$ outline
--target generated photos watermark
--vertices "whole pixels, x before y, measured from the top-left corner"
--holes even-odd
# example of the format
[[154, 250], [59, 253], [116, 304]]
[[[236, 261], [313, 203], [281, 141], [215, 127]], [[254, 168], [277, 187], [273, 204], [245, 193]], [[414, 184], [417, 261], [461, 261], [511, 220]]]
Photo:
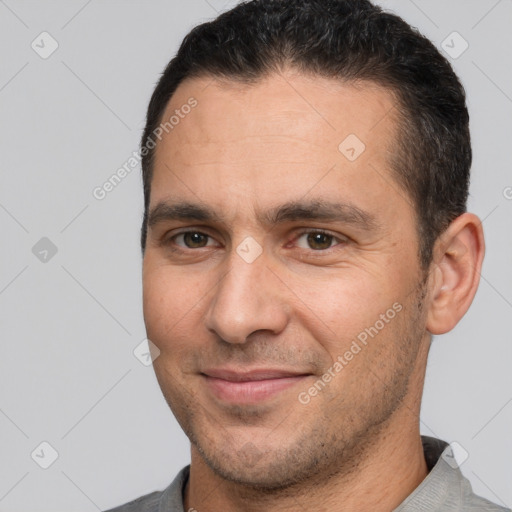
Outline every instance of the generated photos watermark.
[[179, 109], [175, 109], [174, 114], [166, 121], [162, 123], [153, 131], [139, 151], [134, 151], [124, 164], [119, 168], [101, 185], [94, 188], [92, 192], [94, 198], [100, 201], [106, 198], [108, 194], [114, 190], [139, 164], [148, 153], [156, 147], [156, 142], [155, 138], [161, 141], [164, 133], [168, 134], [195, 108], [197, 107], [198, 102], [194, 97], [190, 97]]
[[402, 304], [396, 302], [384, 313], [380, 314], [379, 319], [371, 326], [360, 332], [352, 342], [348, 350], [342, 355], [337, 356], [336, 360], [313, 385], [306, 390], [299, 393], [298, 398], [300, 403], [306, 405], [324, 389], [328, 383], [342, 371], [354, 358], [358, 354], [368, 345], [369, 340], [377, 336], [396, 316], [403, 308]]

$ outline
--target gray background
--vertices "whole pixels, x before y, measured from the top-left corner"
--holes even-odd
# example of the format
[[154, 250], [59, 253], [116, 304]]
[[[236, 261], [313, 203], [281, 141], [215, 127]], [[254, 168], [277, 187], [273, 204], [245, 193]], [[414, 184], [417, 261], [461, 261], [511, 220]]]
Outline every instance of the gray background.
[[[2, 237], [0, 276], [0, 327], [2, 347], [0, 362], [0, 511], [92, 511], [104, 509], [167, 485], [189, 458], [188, 442], [165, 404], [151, 368], [143, 365], [132, 352], [146, 338], [141, 309], [141, 258], [139, 244], [142, 197], [139, 165], [102, 201], [93, 198], [92, 190], [103, 183], [137, 151], [147, 104], [157, 78], [190, 28], [236, 2], [221, 0], [113, 1], [83, 0], [44, 2], [0, 0], [0, 174], [0, 226]], [[430, 37], [439, 46], [455, 30], [470, 44], [468, 50], [452, 61], [467, 88], [474, 144], [474, 160], [470, 208], [482, 218], [488, 246], [481, 284], [471, 310], [453, 332], [435, 339], [431, 353], [422, 413], [422, 432], [459, 443], [468, 456], [461, 466], [477, 493], [512, 507], [512, 395], [510, 319], [512, 315], [512, 199], [511, 147], [512, 91], [512, 2], [508, 0], [398, 0], [382, 2]], [[48, 51], [51, 41], [39, 42], [42, 31], [48, 31], [60, 47], [45, 60], [30, 47], [33, 40]], [[56, 461], [46, 470], [38, 465], [51, 462], [51, 449], [38, 446], [45, 440], [59, 453]], [[461, 50], [463, 42], [452, 37], [446, 40], [453, 52]], [[46, 236], [58, 249], [53, 256], [46, 240], [38, 243]]]

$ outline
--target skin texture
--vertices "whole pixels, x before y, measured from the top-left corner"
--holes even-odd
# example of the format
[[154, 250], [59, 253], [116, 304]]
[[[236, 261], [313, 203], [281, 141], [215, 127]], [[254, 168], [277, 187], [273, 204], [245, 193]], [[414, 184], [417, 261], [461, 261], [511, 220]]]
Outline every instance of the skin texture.
[[[481, 223], [469, 212], [456, 219], [436, 244], [433, 263], [425, 274], [419, 263], [416, 220], [411, 200], [392, 177], [390, 167], [396, 131], [395, 102], [390, 92], [371, 83], [347, 84], [286, 70], [248, 86], [206, 77], [184, 81], [168, 104], [164, 120], [194, 96], [198, 106], [157, 144], [149, 212], [160, 204], [190, 203], [213, 210], [217, 219], [171, 219], [161, 214], [149, 228], [143, 267], [144, 313], [148, 337], [161, 352], [154, 362], [155, 373], [166, 400], [192, 444], [191, 472], [185, 495], [185, 510], [211, 511], [352, 510], [394, 510], [427, 475], [419, 433], [419, 411], [431, 334], [440, 334], [453, 328], [469, 307], [477, 287], [484, 247]], [[255, 368], [277, 368], [302, 374], [290, 386], [266, 399], [247, 403], [228, 402], [214, 394], [203, 372], [220, 367], [244, 371]], [[289, 203], [342, 203], [366, 212], [371, 225], [353, 222], [354, 214], [335, 220], [311, 218], [300, 214], [277, 221], [267, 214]], [[352, 133], [365, 143], [365, 150], [352, 162], [337, 147]], [[384, 324], [349, 360], [344, 356], [364, 330]], [[306, 404], [297, 399], [327, 373], [332, 377]], [[250, 263], [241, 256], [240, 247], [252, 255], [259, 246], [263, 252]], [[340, 371], [332, 369], [340, 355], [346, 361]], [[395, 316], [381, 320], [395, 304]]]

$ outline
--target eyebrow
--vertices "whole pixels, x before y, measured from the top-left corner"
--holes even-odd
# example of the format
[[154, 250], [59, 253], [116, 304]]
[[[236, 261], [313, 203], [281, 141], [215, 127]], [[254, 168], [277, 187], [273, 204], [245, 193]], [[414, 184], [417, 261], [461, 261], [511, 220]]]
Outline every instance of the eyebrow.
[[157, 224], [162, 222], [175, 220], [182, 221], [217, 222], [221, 222], [223, 218], [218, 215], [210, 208], [204, 205], [186, 202], [170, 203], [162, 201], [150, 210], [148, 217], [148, 226], [152, 227]]
[[352, 204], [348, 203], [314, 200], [305, 202], [301, 201], [295, 201], [286, 203], [267, 212], [263, 216], [262, 220], [270, 224], [275, 224], [290, 221], [298, 221], [302, 220], [332, 222], [339, 222], [369, 231], [377, 229], [380, 225], [375, 215]]
[[[319, 200], [311, 200], [309, 201], [291, 201], [273, 208], [256, 216], [261, 224], [274, 225], [281, 223], [295, 221], [311, 221], [340, 222], [367, 231], [375, 231], [381, 226], [375, 215], [350, 203], [334, 202]], [[162, 201], [150, 210], [148, 217], [148, 226], [152, 227], [162, 222], [169, 221], [187, 221], [224, 223], [225, 219], [223, 215], [219, 214], [209, 207], [200, 203], [182, 202], [173, 203]]]

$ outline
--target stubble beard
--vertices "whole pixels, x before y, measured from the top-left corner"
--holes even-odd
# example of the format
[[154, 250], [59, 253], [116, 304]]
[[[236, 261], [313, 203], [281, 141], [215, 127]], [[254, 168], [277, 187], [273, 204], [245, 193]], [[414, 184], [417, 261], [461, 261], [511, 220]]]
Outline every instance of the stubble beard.
[[[164, 394], [169, 405], [198, 454], [212, 471], [224, 480], [238, 485], [250, 494], [255, 493], [259, 495], [295, 494], [303, 488], [322, 487], [333, 478], [352, 478], [379, 444], [397, 412], [403, 405], [409, 391], [409, 385], [424, 332], [424, 315], [425, 281], [418, 285], [413, 300], [408, 303], [409, 316], [388, 338], [388, 343], [399, 338], [393, 360], [383, 362], [386, 370], [382, 373], [382, 360], [376, 372], [370, 365], [364, 378], [371, 386], [364, 396], [357, 396], [357, 389], [342, 389], [344, 396], [325, 399], [321, 408], [317, 408], [307, 421], [301, 421], [305, 416], [303, 407], [310, 407], [297, 402], [289, 405], [290, 415], [276, 425], [263, 440], [267, 445], [252, 444], [250, 434], [243, 438], [217, 422], [215, 416], [199, 406], [193, 397], [183, 398], [183, 392], [178, 391], [173, 398]], [[234, 424], [246, 422], [254, 425], [262, 414], [261, 408], [232, 407], [229, 412]]]

